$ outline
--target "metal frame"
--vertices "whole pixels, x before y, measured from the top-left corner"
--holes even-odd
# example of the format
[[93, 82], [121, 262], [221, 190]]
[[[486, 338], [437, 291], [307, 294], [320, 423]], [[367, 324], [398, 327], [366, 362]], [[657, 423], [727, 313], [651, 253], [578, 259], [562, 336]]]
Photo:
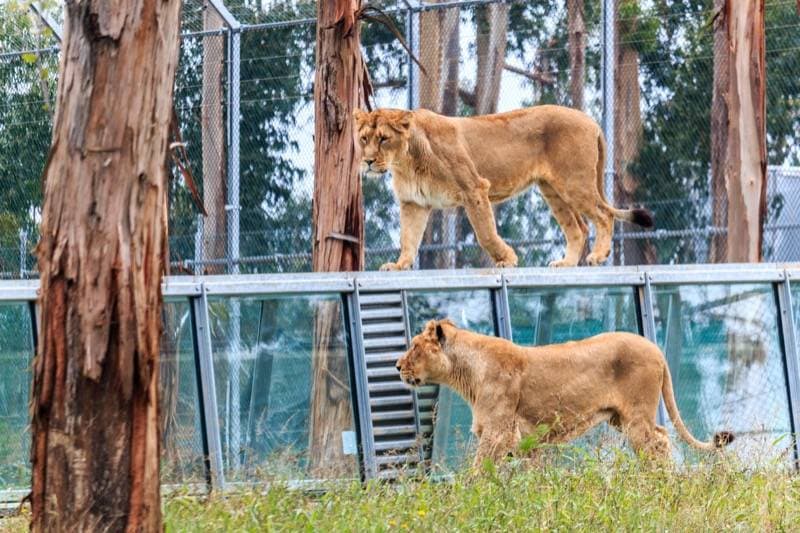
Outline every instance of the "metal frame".
[[[538, 268], [426, 271], [391, 273], [362, 272], [354, 273], [309, 273], [299, 274], [167, 277], [161, 286], [164, 297], [187, 299], [191, 305], [194, 347], [199, 401], [202, 412], [201, 421], [208, 488], [221, 491], [231, 484], [226, 483], [218, 411], [208, 306], [210, 296], [284, 296], [316, 294], [338, 294], [344, 303], [351, 375], [353, 386], [352, 401], [358, 439], [360, 466], [363, 479], [377, 478], [378, 470], [374, 455], [374, 437], [372, 431], [359, 302], [359, 291], [401, 291], [405, 303], [405, 291], [483, 289], [491, 292], [495, 332], [505, 338], [512, 338], [508, 293], [509, 288], [562, 287], [628, 287], [635, 291], [640, 333], [655, 342], [654, 299], [652, 285], [759, 283], [773, 286], [779, 320], [780, 340], [788, 393], [787, 401], [793, 433], [800, 431], [800, 350], [793, 306], [792, 283], [800, 281], [800, 264], [697, 265], [563, 269]], [[26, 303], [33, 321], [34, 344], [38, 344], [39, 317], [35, 315], [39, 280], [0, 281], [0, 302]], [[794, 440], [795, 459], [800, 459], [800, 441]], [[13, 497], [14, 492], [0, 491], [0, 500]], [[666, 421], [662, 406], [659, 411], [659, 423]]]

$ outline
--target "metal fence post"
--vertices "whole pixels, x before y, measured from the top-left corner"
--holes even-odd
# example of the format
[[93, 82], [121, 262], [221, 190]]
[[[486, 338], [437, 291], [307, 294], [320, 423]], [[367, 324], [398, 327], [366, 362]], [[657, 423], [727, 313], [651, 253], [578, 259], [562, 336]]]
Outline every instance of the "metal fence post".
[[204, 219], [202, 214], [198, 214], [197, 219], [196, 230], [194, 240], [194, 257], [193, 272], [196, 276], [202, 274], [204, 253], [203, 246], [203, 231]]
[[[616, 0], [602, 0], [602, 92], [603, 104], [602, 127], [606, 142], [605, 179], [605, 194], [608, 201], [614, 205], [615, 148], [615, 133], [614, 129], [615, 115], [615, 102], [616, 98], [614, 78], [616, 53], [615, 40], [615, 6]], [[624, 255], [620, 255], [620, 262], [624, 265]], [[620, 251], [624, 248], [620, 239]]]
[[[414, 8], [412, 4], [406, 1], [407, 10], [406, 23], [406, 38], [408, 45], [415, 57], [420, 58], [419, 33], [419, 10]], [[407, 61], [408, 69], [408, 108], [413, 110], [419, 107], [419, 67], [409, 56]]]
[[510, 313], [508, 297], [507, 283], [504, 275], [500, 275], [501, 287], [496, 289], [491, 289], [492, 295], [493, 314], [495, 334], [500, 337], [510, 340], [512, 340], [512, 335]]
[[26, 277], [27, 267], [27, 231], [24, 229], [19, 229], [19, 275], [20, 279], [24, 279]]
[[354, 380], [355, 397], [354, 410], [357, 416], [364, 475], [364, 479], [373, 479], [377, 477], [377, 466], [369, 398], [366, 361], [362, 342], [363, 336], [361, 328], [361, 321], [360, 308], [357, 283], [352, 292], [345, 295], [349, 338], [350, 336], [350, 355]]
[[225, 486], [221, 441], [216, 394], [216, 390], [207, 295], [205, 286], [201, 283], [199, 296], [191, 298], [193, 318], [193, 331], [195, 352], [196, 370], [198, 377], [198, 394], [203, 417], [203, 434], [204, 452], [207, 458], [211, 485], [212, 489], [223, 490]]
[[791, 428], [794, 451], [794, 468], [800, 467], [800, 440], [798, 440], [798, 432], [800, 432], [800, 361], [798, 352], [797, 335], [795, 331], [795, 321], [791, 289], [790, 277], [788, 272], [784, 272], [784, 281], [775, 284], [777, 298], [780, 336], [786, 377]]
[[[657, 344], [655, 320], [654, 317], [654, 306], [651, 282], [649, 273], [643, 271], [642, 276], [644, 284], [636, 286], [637, 298], [637, 308], [640, 324], [640, 334], [652, 342]], [[657, 414], [657, 423], [663, 426], [668, 419], [662, 398], [659, 403]], [[665, 363], [667, 363], [665, 355]]]

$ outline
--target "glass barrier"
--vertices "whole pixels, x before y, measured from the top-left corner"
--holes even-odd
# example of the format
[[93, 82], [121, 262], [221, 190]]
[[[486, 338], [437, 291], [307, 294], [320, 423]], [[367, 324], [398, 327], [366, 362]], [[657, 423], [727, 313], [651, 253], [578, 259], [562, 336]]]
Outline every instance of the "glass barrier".
[[[435, 413], [433, 417], [433, 439], [431, 453], [431, 461], [433, 472], [450, 471], [459, 467], [471, 459], [475, 444], [471, 431], [471, 411], [469, 405], [454, 391], [447, 387], [424, 387], [418, 390], [418, 397], [433, 396], [436, 400]], [[412, 337], [422, 331], [427, 321], [433, 319], [450, 318], [457, 326], [488, 335], [494, 335], [494, 328], [491, 293], [487, 290], [474, 290], [472, 291], [421, 292], [407, 293], [409, 327]]]
[[0, 490], [23, 489], [30, 486], [30, 472], [29, 455], [30, 451], [29, 404], [31, 377], [31, 364], [34, 352], [31, 318], [27, 302], [1, 303], [0, 306], [0, 386]]
[[[698, 439], [705, 440], [718, 430], [729, 430], [735, 433], [736, 439], [729, 448], [748, 464], [791, 461], [790, 423], [787, 392], [778, 327], [776, 298], [771, 284], [737, 284], [722, 285], [654, 286], [657, 341], [668, 359], [678, 406], [685, 424]], [[670, 429], [676, 456], [692, 460], [700, 457], [690, 451]]]
[[202, 440], [201, 410], [198, 394], [198, 379], [193, 342], [193, 326], [189, 300], [165, 300], [163, 308], [163, 329], [160, 358], [161, 429], [163, 437], [161, 475], [162, 483], [205, 483], [204, 454]]
[[355, 433], [342, 305], [339, 296], [301, 296], [291, 297], [215, 298], [209, 299], [209, 315], [223, 457], [226, 481], [263, 481], [276, 477], [285, 479], [357, 478], [359, 473], [356, 451], [348, 443], [354, 442]]

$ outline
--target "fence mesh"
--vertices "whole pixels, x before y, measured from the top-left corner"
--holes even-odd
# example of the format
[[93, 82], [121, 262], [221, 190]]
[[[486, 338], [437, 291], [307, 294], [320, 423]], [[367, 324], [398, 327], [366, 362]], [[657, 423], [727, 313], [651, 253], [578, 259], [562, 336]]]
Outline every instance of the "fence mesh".
[[[209, 216], [200, 217], [178, 171], [170, 182], [170, 247], [173, 272], [285, 272], [310, 270], [313, 181], [314, 2], [228, 0], [224, 5], [241, 26], [241, 32], [232, 32], [223, 15], [203, 0], [189, 0], [184, 4], [180, 61], [175, 87], [175, 104], [193, 172]], [[712, 0], [652, 2], [617, 0], [612, 82], [615, 108], [612, 191], [615, 205], [642, 205], [654, 212], [658, 229], [647, 232], [618, 222], [612, 260], [615, 264], [707, 262], [720, 259], [717, 249], [727, 243], [727, 227], [717, 214], [724, 195], [712, 178], [713, 85], [721, 57]], [[416, 69], [390, 29], [370, 22], [362, 26], [363, 49], [375, 89], [374, 103], [382, 107], [425, 107], [448, 115], [467, 116], [547, 103], [579, 107], [600, 123], [604, 107], [603, 19], [600, 0], [553, 2], [500, 1], [430, 4], [380, 3], [426, 68], [427, 76]], [[0, 5], [0, 185], [0, 276], [11, 277], [35, 276], [34, 247], [41, 204], [40, 179], [49, 144], [59, 58], [57, 35], [19, 1]], [[787, 0], [766, 0], [767, 154], [768, 164], [767, 215], [764, 221], [763, 259], [783, 261], [800, 259], [800, 214], [790, 207], [800, 201], [800, 163], [796, 138], [800, 121], [800, 31], [796, 4]], [[563, 255], [564, 238], [538, 191], [532, 190], [495, 207], [499, 233], [516, 249], [522, 266], [540, 266]], [[417, 267], [436, 268], [490, 265], [461, 209], [435, 212], [425, 232]], [[398, 210], [387, 178], [364, 180], [367, 270], [397, 258], [399, 243]], [[51, 20], [60, 20], [58, 8], [51, 9]], [[232, 231], [238, 216], [238, 240]]]

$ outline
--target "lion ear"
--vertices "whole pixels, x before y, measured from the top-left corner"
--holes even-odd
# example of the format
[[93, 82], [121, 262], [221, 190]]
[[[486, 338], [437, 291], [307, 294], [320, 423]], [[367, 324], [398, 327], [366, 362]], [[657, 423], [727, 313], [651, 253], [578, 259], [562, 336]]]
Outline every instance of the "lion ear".
[[357, 124], [360, 126], [365, 122], [367, 115], [367, 113], [360, 109], [356, 109], [353, 113], [353, 117]]
[[444, 344], [446, 340], [446, 336], [442, 327], [441, 323], [437, 323], [436, 326], [436, 333], [437, 339], [440, 345], [444, 345]]
[[401, 115], [396, 124], [404, 131], [408, 131], [411, 127], [413, 120], [413, 113], [409, 111], [404, 111]]

